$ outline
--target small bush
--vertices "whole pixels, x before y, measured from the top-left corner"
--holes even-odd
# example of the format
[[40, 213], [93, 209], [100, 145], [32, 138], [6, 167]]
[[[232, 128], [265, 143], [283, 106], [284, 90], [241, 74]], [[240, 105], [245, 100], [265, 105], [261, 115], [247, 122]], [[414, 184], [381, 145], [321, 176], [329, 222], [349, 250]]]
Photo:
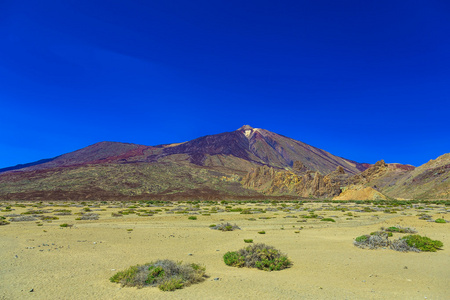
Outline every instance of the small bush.
[[442, 219], [443, 218], [439, 218], [435, 220], [435, 223], [446, 223], [446, 220]]
[[245, 258], [242, 256], [237, 253], [239, 252], [227, 252], [224, 256], [223, 258], [226, 265], [238, 267], [243, 267], [245, 264]]
[[388, 237], [392, 237], [393, 235], [393, 233], [392, 232], [376, 231], [375, 232], [371, 232], [370, 235], [380, 235], [387, 234]]
[[54, 214], [57, 215], [71, 215], [71, 210], [61, 209], [59, 210], [54, 210]]
[[82, 217], [76, 218], [76, 220], [97, 220], [99, 219], [99, 215], [95, 213], [84, 213], [80, 216]]
[[197, 220], [197, 217], [195, 216], [189, 216], [188, 219], [191, 220]]
[[173, 291], [177, 289], [181, 289], [183, 286], [183, 282], [182, 278], [177, 277], [173, 277], [164, 281], [158, 286], [160, 290], [165, 291]]
[[418, 235], [411, 235], [401, 238], [406, 241], [407, 244], [411, 247], [417, 248], [421, 251], [435, 252], [440, 249], [443, 245], [444, 244], [440, 241], [436, 240], [431, 240], [430, 238]]
[[234, 252], [227, 252], [224, 256], [224, 263], [230, 266], [257, 268], [261, 270], [270, 271], [281, 270], [290, 267], [292, 263], [287, 257], [278, 250], [271, 246], [263, 244], [254, 244]]
[[25, 216], [14, 217], [10, 219], [11, 222], [15, 222], [30, 221], [35, 221], [38, 219], [33, 216], [29, 216], [23, 215]]
[[364, 241], [368, 240], [369, 236], [365, 235], [363, 235], [358, 237], [354, 240], [357, 242], [366, 242]]
[[258, 234], [265, 234], [267, 232], [263, 231], [259, 231]]
[[64, 224], [60, 224], [60, 227], [65, 227], [63, 228], [67, 227], [71, 227], [72, 226], [66, 223], [62, 223]]
[[253, 239], [244, 239], [244, 242], [247, 243], [253, 243]]
[[232, 231], [238, 229], [240, 230], [240, 226], [239, 228], [236, 224], [233, 225], [227, 222], [228, 223], [222, 223], [218, 225], [212, 226], [210, 226], [211, 229], [225, 231]]
[[363, 235], [356, 238], [354, 242], [354, 245], [361, 248], [366, 249], [366, 248], [371, 249], [376, 249], [382, 247], [388, 247], [390, 243], [388, 239], [388, 234], [386, 233], [382, 233], [378, 235]]
[[336, 222], [333, 218], [324, 218], [319, 221], [321, 221]]
[[39, 218], [44, 221], [54, 220], [58, 220], [60, 218], [53, 216], [40, 216]]
[[420, 252], [420, 250], [414, 247], [409, 246], [406, 241], [407, 240], [402, 239], [398, 239], [393, 241], [390, 243], [390, 249], [397, 251], [404, 252], [412, 251], [413, 252]]
[[397, 226], [393, 226], [385, 229], [385, 231], [389, 232], [406, 233], [417, 233], [417, 231], [415, 229], [407, 227]]
[[158, 260], [158, 261], [142, 265], [133, 266], [123, 271], [120, 271], [110, 278], [110, 282], [119, 283], [123, 286], [129, 286], [141, 288], [147, 286], [156, 286], [163, 291], [171, 291], [185, 287], [195, 283], [202, 282], [205, 278], [205, 268], [197, 264], [183, 264], [180, 262], [176, 262], [169, 260]]
[[0, 227], [2, 225], [6, 225], [10, 224], [10, 222], [6, 221], [2, 219], [1, 221], [0, 219]]

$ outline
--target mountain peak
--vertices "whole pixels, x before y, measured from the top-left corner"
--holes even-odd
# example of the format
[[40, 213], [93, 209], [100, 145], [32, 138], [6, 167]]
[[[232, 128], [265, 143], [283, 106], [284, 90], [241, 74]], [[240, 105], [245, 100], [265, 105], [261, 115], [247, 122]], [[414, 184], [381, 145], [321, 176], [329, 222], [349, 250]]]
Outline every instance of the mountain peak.
[[238, 129], [236, 130], [238, 131], [253, 130], [254, 128], [249, 125], [244, 125]]

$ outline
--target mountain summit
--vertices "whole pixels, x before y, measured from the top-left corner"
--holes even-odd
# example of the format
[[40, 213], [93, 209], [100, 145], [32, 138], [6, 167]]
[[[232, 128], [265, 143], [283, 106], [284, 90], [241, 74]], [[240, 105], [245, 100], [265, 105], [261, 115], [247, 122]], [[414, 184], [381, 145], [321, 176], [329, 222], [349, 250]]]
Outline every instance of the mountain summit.
[[248, 125], [244, 125], [238, 129], [236, 130], [239, 131], [253, 130], [254, 128]]
[[163, 149], [162, 153], [156, 159], [163, 157], [169, 158], [177, 154], [179, 160], [181, 154], [192, 163], [200, 166], [217, 167], [223, 167], [243, 171], [247, 171], [256, 166], [265, 165], [281, 169], [292, 168], [295, 161], [301, 161], [308, 169], [324, 174], [330, 173], [340, 166], [348, 173], [352, 174], [356, 174], [366, 169], [362, 164], [333, 155], [332, 154], [299, 141], [274, 133], [264, 129], [254, 128], [248, 125], [245, 125], [235, 131], [201, 137], [176, 146]]

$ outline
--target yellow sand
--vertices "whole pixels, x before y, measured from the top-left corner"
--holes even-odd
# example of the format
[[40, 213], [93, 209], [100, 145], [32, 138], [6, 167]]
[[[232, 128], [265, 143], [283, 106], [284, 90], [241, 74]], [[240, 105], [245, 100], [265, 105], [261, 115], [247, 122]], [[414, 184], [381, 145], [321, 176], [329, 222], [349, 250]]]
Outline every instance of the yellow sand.
[[[133, 215], [117, 218], [111, 217], [111, 213], [120, 210], [111, 208], [101, 212], [99, 221], [75, 221], [76, 215], [62, 216], [57, 220], [38, 227], [35, 222], [20, 222], [0, 227], [0, 299], [351, 299], [441, 299], [449, 299], [450, 257], [450, 224], [431, 223], [418, 219], [413, 208], [404, 212], [411, 215], [376, 213], [352, 213], [361, 216], [348, 221], [347, 211], [315, 212], [327, 216], [336, 216], [337, 223], [331, 223], [308, 219], [306, 223], [295, 222], [302, 218], [282, 218], [288, 215], [298, 216], [308, 212], [297, 212], [290, 214], [284, 212], [249, 215], [234, 213], [220, 213], [209, 216], [199, 215], [197, 220], [189, 220], [186, 215], [160, 213], [151, 217], [140, 217]], [[134, 265], [165, 258], [179, 261], [200, 263], [206, 266], [207, 273], [210, 277], [204, 282], [173, 292], [163, 292], [156, 288], [127, 288], [110, 282], [109, 278], [118, 271]], [[377, 230], [382, 226], [392, 226], [397, 224], [416, 228], [422, 235], [441, 240], [444, 244], [443, 250], [433, 253], [402, 253], [387, 249], [365, 250], [355, 247], [352, 243], [355, 237]], [[227, 251], [237, 250], [245, 246], [243, 239], [251, 239], [274, 246], [288, 255], [293, 262], [293, 267], [281, 271], [267, 272], [254, 269], [229, 267], [224, 264], [222, 257]], [[209, 224], [220, 224], [222, 219], [238, 225], [243, 229], [231, 232], [221, 232], [209, 229]], [[72, 228], [60, 228], [61, 223], [75, 224]], [[272, 216], [276, 218], [267, 220], [257, 219], [262, 216]], [[437, 209], [430, 213], [435, 217], [440, 216]], [[24, 212], [24, 208], [17, 208], [12, 213]], [[266, 235], [257, 234], [265, 229]], [[69, 208], [76, 212], [81, 208]], [[257, 221], [248, 221], [253, 216]]]
[[370, 187], [365, 187], [355, 186], [349, 188], [344, 191], [339, 195], [334, 197], [333, 200], [385, 200], [388, 198], [382, 194], [374, 189]]

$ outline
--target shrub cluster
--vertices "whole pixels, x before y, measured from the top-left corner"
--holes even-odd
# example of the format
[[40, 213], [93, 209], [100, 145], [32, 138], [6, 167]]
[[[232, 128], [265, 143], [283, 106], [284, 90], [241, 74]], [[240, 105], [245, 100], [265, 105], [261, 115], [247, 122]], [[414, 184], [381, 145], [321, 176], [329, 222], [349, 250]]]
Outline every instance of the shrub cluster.
[[197, 264], [183, 264], [180, 262], [176, 262], [169, 260], [160, 260], [142, 265], [133, 266], [123, 271], [120, 271], [110, 278], [110, 282], [119, 283], [123, 286], [128, 286], [141, 288], [147, 286], [156, 286], [163, 291], [172, 291], [203, 281], [206, 276], [204, 267]]
[[269, 271], [280, 270], [290, 267], [292, 264], [286, 255], [281, 253], [280, 251], [271, 246], [266, 245], [261, 243], [257, 243], [246, 247], [237, 251], [231, 252], [227, 252], [224, 256], [224, 261], [226, 265], [238, 267], [242, 267], [257, 268], [261, 270]]
[[416, 248], [421, 251], [424, 251], [435, 252], [440, 249], [443, 245], [444, 244], [440, 241], [436, 240], [431, 240], [430, 238], [421, 236], [419, 235], [408, 235], [410, 236], [403, 237], [402, 240], [403, 240], [411, 247]]
[[355, 246], [365, 249], [372, 249], [385, 248], [389, 247], [390, 249], [402, 252], [409, 252], [407, 251], [417, 252], [424, 251], [435, 252], [440, 249], [443, 245], [442, 241], [435, 240], [431, 240], [430, 238], [417, 235], [409, 235], [393, 241], [389, 240], [389, 232], [378, 231], [373, 233], [370, 235], [363, 235], [356, 238], [354, 242]]
[[225, 231], [232, 231], [237, 229], [241, 229], [235, 224], [233, 225], [227, 222], [228, 223], [222, 223], [214, 226], [210, 226], [211, 229]]
[[11, 218], [10, 221], [13, 222], [31, 221], [36, 221], [37, 219], [36, 217], [27, 215], [22, 215], [24, 216], [19, 216]]

